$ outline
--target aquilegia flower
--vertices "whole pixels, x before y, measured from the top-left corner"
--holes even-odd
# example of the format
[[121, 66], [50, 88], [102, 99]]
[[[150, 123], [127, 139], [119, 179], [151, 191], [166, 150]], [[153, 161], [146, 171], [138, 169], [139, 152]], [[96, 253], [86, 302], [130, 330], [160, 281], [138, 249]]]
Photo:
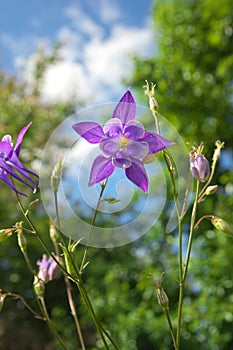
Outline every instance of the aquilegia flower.
[[89, 186], [93, 185], [100, 182], [110, 176], [113, 172], [115, 167], [124, 169], [127, 177], [131, 181], [145, 192], [148, 192], [148, 180], [146, 171], [142, 160], [149, 154], [156, 153], [173, 144], [173, 143], [158, 135], [152, 132], [146, 132], [142, 124], [135, 120], [136, 108], [136, 104], [130, 91], [128, 89], [115, 108], [111, 119], [107, 121], [104, 127], [95, 122], [83, 122], [77, 123], [72, 126], [76, 132], [90, 143], [99, 145], [100, 150], [102, 154], [97, 156], [93, 163], [90, 174], [89, 182]]
[[38, 175], [28, 169], [22, 164], [18, 158], [19, 157], [21, 145], [24, 135], [30, 126], [32, 124], [30, 123], [24, 127], [19, 133], [14, 147], [10, 135], [5, 135], [0, 142], [0, 180], [4, 181], [12, 190], [19, 194], [26, 196], [25, 194], [17, 190], [11, 180], [11, 177], [15, 179], [29, 187], [35, 191], [37, 186], [33, 178], [29, 175], [32, 175], [38, 178]]
[[[51, 256], [48, 260], [46, 254], [43, 254], [42, 259], [37, 261], [37, 265], [39, 266], [38, 277], [41, 280], [46, 283], [52, 280], [58, 276], [60, 269], [59, 265], [55, 262], [53, 258]], [[59, 258], [57, 257], [56, 257], [57, 259]]]

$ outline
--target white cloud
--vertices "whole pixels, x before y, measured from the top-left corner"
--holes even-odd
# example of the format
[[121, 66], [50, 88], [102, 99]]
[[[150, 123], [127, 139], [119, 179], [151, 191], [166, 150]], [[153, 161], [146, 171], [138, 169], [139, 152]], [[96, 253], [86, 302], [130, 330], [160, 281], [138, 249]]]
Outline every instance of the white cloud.
[[116, 21], [121, 18], [122, 14], [120, 9], [116, 1], [112, 0], [113, 1], [105, 0], [100, 0], [97, 2], [94, 0], [95, 4], [95, 7], [101, 19], [104, 23], [111, 23]]
[[[63, 49], [63, 55], [64, 61], [60, 62], [49, 68], [45, 78], [43, 89], [43, 97], [51, 99], [67, 99], [75, 94], [79, 97], [90, 100], [94, 103], [111, 101], [114, 97], [122, 93], [122, 87], [121, 82], [122, 78], [127, 76], [132, 71], [132, 63], [130, 57], [131, 53], [136, 53], [146, 56], [152, 51], [152, 31], [148, 28], [137, 28], [122, 26], [114, 26], [108, 38], [103, 40], [98, 34], [83, 42], [79, 42], [80, 38], [78, 32], [76, 37], [76, 32], [62, 29], [63, 33], [66, 32], [67, 38], [67, 43]], [[75, 44], [76, 40], [79, 44]]]
[[[135, 27], [124, 25], [114, 22], [106, 26], [102, 26], [78, 7], [71, 6], [64, 9], [64, 15], [70, 20], [69, 24], [60, 28], [57, 33], [57, 39], [63, 43], [61, 53], [63, 60], [49, 67], [45, 75], [42, 87], [42, 98], [49, 101], [63, 100], [65, 101], [71, 98], [76, 98], [84, 100], [89, 104], [101, 103], [115, 101], [122, 95], [124, 89], [121, 82], [123, 77], [127, 77], [132, 71], [132, 62], [130, 56], [134, 53], [147, 57], [153, 50], [152, 29], [147, 25], [143, 27]], [[120, 10], [116, 8], [115, 1], [111, 4], [105, 0], [99, 0], [97, 3], [99, 16], [106, 21], [110, 19], [111, 13], [116, 20], [120, 15]], [[33, 62], [35, 62], [35, 53], [26, 61], [22, 60], [22, 56], [18, 55], [16, 61], [18, 64], [23, 62], [26, 70], [24, 75], [30, 80], [32, 76], [33, 66]], [[49, 47], [50, 43], [45, 41], [44, 48]], [[113, 6], [112, 12], [110, 7]]]

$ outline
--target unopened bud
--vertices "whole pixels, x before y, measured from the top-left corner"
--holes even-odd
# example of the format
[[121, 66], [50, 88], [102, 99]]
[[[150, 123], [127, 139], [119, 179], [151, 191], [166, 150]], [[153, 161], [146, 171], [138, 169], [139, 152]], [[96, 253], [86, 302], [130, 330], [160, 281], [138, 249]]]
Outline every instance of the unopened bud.
[[0, 232], [0, 243], [4, 241], [13, 234], [14, 229], [12, 228], [9, 228], [5, 229], [1, 229]]
[[156, 112], [158, 110], [159, 106], [157, 101], [154, 96], [151, 96], [149, 99], [149, 105], [150, 109], [152, 112]]
[[44, 296], [45, 288], [44, 283], [40, 278], [39, 280], [38, 276], [34, 276], [34, 280], [33, 285], [34, 291], [38, 298], [40, 298]]
[[1, 290], [0, 293], [0, 313], [3, 307], [6, 296], [6, 295], [1, 293]]
[[218, 187], [218, 185], [210, 185], [212, 186], [208, 186], [205, 191], [205, 195], [211, 195], [215, 193]]
[[164, 309], [168, 310], [169, 308], [169, 300], [167, 295], [163, 288], [158, 288], [157, 291], [157, 296], [158, 302]]
[[222, 142], [218, 140], [215, 143], [216, 148], [214, 152], [213, 159], [214, 163], [215, 162], [220, 158], [221, 154], [221, 150], [224, 146], [224, 142]]
[[206, 181], [208, 177], [210, 172], [209, 163], [205, 156], [199, 153], [196, 154], [191, 151], [190, 154], [190, 170], [193, 177], [202, 182]]
[[212, 224], [219, 230], [225, 233], [233, 236], [233, 228], [224, 220], [218, 217], [214, 216], [211, 220]]
[[50, 237], [53, 243], [57, 243], [59, 236], [56, 229], [55, 225], [52, 223], [50, 223], [49, 232], [50, 233]]
[[154, 92], [156, 84], [152, 83], [151, 84], [151, 88], [147, 80], [145, 80], [146, 84], [146, 85], [142, 86], [146, 89], [144, 90], [145, 94], [149, 97], [149, 105], [150, 109], [152, 112], [156, 112], [157, 111], [159, 107], [158, 103], [155, 98], [154, 96], [155, 92]]
[[25, 252], [26, 250], [27, 245], [27, 241], [26, 238], [22, 232], [18, 232], [18, 236], [17, 234], [18, 240], [18, 244], [22, 252]]
[[39, 199], [37, 199], [35, 200], [31, 202], [30, 201], [29, 208], [30, 210], [34, 208], [38, 205], [39, 201]]
[[51, 186], [54, 192], [58, 192], [58, 190], [60, 183], [62, 175], [62, 173], [63, 163], [61, 159], [59, 159], [53, 170], [51, 178]]

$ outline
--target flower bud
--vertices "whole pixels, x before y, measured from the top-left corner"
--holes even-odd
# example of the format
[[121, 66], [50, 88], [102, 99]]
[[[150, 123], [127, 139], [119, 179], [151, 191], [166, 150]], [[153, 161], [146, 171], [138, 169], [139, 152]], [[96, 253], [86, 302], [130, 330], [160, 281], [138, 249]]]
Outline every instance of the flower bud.
[[212, 186], [208, 186], [205, 191], [205, 194], [206, 196], [211, 195], [215, 193], [218, 187], [218, 185], [210, 185]]
[[52, 223], [50, 223], [49, 231], [51, 240], [53, 243], [57, 243], [59, 238], [59, 236], [56, 229], [55, 225]]
[[58, 192], [58, 189], [59, 187], [62, 174], [62, 172], [63, 164], [61, 159], [59, 159], [53, 170], [51, 178], [51, 186], [54, 192]]
[[34, 276], [34, 280], [33, 285], [34, 291], [38, 298], [40, 298], [44, 296], [45, 286], [44, 287], [44, 282], [36, 276]]
[[20, 248], [23, 253], [26, 252], [27, 242], [26, 238], [22, 232], [18, 232], [18, 236], [17, 234], [18, 240], [18, 244]]
[[233, 228], [224, 220], [218, 217], [214, 216], [211, 220], [212, 224], [219, 230], [225, 233], [233, 236]]
[[150, 96], [152, 97], [149, 97], [149, 105], [150, 109], [152, 112], [156, 112], [158, 110], [159, 106], [157, 101], [154, 96]]
[[163, 288], [158, 288], [157, 291], [157, 297], [159, 305], [161, 305], [164, 309], [168, 310], [169, 308], [169, 300], [166, 293]]
[[4, 241], [14, 233], [12, 232], [16, 229], [12, 228], [8, 228], [4, 229], [1, 229], [0, 232], [0, 243], [2, 243]]
[[220, 158], [221, 154], [221, 150], [224, 146], [224, 142], [222, 142], [218, 140], [215, 143], [216, 148], [214, 152], [213, 159], [214, 163], [215, 162]]
[[209, 163], [205, 156], [199, 153], [195, 154], [192, 152], [190, 152], [190, 169], [192, 176], [198, 180], [203, 182], [207, 180], [208, 177], [210, 172]]
[[6, 296], [6, 294], [2, 294], [1, 291], [0, 289], [0, 313], [3, 307]]

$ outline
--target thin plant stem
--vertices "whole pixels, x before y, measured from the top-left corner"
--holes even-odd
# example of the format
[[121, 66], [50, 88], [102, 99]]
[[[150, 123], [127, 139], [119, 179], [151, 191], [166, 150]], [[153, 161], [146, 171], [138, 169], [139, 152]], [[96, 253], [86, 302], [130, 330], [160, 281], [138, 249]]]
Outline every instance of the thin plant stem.
[[46, 320], [45, 319], [42, 315], [40, 315], [34, 310], [32, 308], [26, 301], [22, 296], [12, 292], [10, 292], [3, 294], [7, 297], [8, 296], [15, 298], [13, 299], [19, 299], [32, 314], [38, 319]]
[[18, 194], [16, 193], [18, 204], [22, 213], [24, 217], [28, 223], [32, 230], [32, 232], [38, 239], [48, 255], [49, 257], [50, 255], [53, 259], [61, 269], [69, 278], [74, 279], [73, 276], [71, 276], [62, 264], [56, 258], [49, 250], [46, 244], [34, 225], [29, 216], [28, 212], [25, 212], [24, 208], [21, 202]]
[[73, 316], [79, 339], [82, 350], [86, 350], [86, 349], [80, 325], [77, 314], [74, 302], [71, 288], [71, 284], [68, 278], [65, 275], [64, 279], [65, 278], [66, 287], [68, 300], [71, 311], [72, 316]]
[[[182, 285], [183, 273], [183, 237], [182, 224], [183, 210], [185, 206], [185, 203], [187, 199], [187, 192], [185, 195], [185, 201], [183, 205], [182, 211], [181, 215], [180, 212], [177, 199], [177, 192], [174, 174], [174, 170], [175, 168], [173, 165], [171, 156], [167, 150], [163, 150], [163, 155], [169, 174], [171, 179], [172, 187], [173, 199], [177, 216], [178, 222], [178, 234], [179, 244], [178, 242], [179, 251], [178, 256], [179, 254], [179, 268], [180, 288], [179, 299], [184, 300], [183, 299], [183, 289]], [[178, 345], [176, 340], [175, 339], [174, 332], [170, 316], [170, 314], [165, 310], [166, 315], [171, 334], [174, 346], [176, 350], [179, 349], [179, 345]], [[156, 129], [158, 134], [161, 135], [157, 112], [153, 111], [152, 112], [153, 116], [155, 120]], [[178, 320], [177, 333], [180, 326], [179, 318]], [[179, 306], [180, 304], [180, 300], [179, 301]]]
[[[72, 316], [73, 316], [74, 321], [77, 332], [82, 350], [86, 350], [83, 337], [75, 306], [72, 293], [70, 280], [69, 280], [67, 276], [64, 276], [66, 287], [67, 296]], [[64, 249], [66, 249], [66, 254], [68, 254], [72, 262], [73, 267], [75, 268], [73, 260], [71, 258], [71, 255], [69, 251], [66, 247], [61, 231], [61, 226], [59, 210], [57, 194], [57, 191], [54, 191], [54, 200], [55, 204], [56, 214], [57, 223], [59, 231], [59, 236], [63, 244]], [[56, 243], [55, 250], [57, 245]]]
[[93, 226], [94, 226], [97, 215], [104, 191], [106, 187], [108, 181], [108, 177], [101, 185], [101, 190], [98, 199], [97, 203], [92, 220], [90, 225], [87, 242], [84, 253], [80, 268], [79, 273], [82, 274], [84, 266], [85, 266], [88, 250], [89, 245], [92, 231]]
[[43, 297], [39, 297], [40, 302], [41, 304], [41, 308], [46, 319], [46, 323], [47, 322], [50, 329], [55, 338], [56, 338], [64, 350], [68, 350], [68, 347], [67, 347], [62, 339], [58, 333], [52, 322], [52, 321], [49, 316], [46, 305], [45, 301]]
[[172, 323], [169, 311], [170, 310], [164, 309], [164, 312], [166, 316], [170, 331], [173, 343], [175, 350], [177, 350], [177, 348], [175, 334]]
[[198, 201], [199, 189], [199, 181], [197, 181], [195, 198], [192, 210], [190, 225], [189, 239], [188, 244], [185, 262], [182, 279], [181, 278], [180, 285], [179, 301], [178, 306], [178, 316], [177, 335], [176, 339], [177, 349], [181, 348], [180, 347], [180, 336], [181, 330], [182, 314], [183, 302], [184, 288], [186, 280], [188, 269], [189, 264], [192, 245], [194, 229], [195, 222], [197, 210]]
[[[119, 349], [113, 340], [106, 331], [101, 325], [97, 318], [87, 293], [81, 279], [80, 275], [82, 270], [78, 271], [77, 270], [73, 260], [73, 258], [69, 251], [66, 248], [66, 252], [69, 256], [71, 260], [71, 262], [78, 277], [78, 280], [75, 280], [75, 282], [83, 299], [83, 300], [89, 311], [103, 342], [107, 350], [109, 348], [104, 336], [105, 335], [116, 349]], [[89, 243], [91, 233], [91, 229], [95, 222], [99, 207], [103, 194], [105, 188], [107, 184], [108, 179], [107, 178], [101, 186], [101, 190], [97, 204], [91, 224], [90, 230], [88, 236], [88, 241]], [[58, 226], [59, 230], [61, 229], [60, 224], [60, 219], [58, 202], [56, 201], [55, 203]], [[86, 247], [82, 262], [84, 267], [87, 252], [87, 245]], [[76, 325], [78, 333], [82, 331], [79, 325], [78, 318], [74, 321], [78, 323]], [[73, 307], [74, 306], [73, 299], [71, 300], [70, 298], [71, 303], [73, 303]], [[56, 198], [55, 191], [54, 193], [54, 198]], [[81, 335], [80, 342], [82, 345], [81, 341], [82, 337]], [[84, 343], [83, 341], [83, 344], [85, 347]]]

